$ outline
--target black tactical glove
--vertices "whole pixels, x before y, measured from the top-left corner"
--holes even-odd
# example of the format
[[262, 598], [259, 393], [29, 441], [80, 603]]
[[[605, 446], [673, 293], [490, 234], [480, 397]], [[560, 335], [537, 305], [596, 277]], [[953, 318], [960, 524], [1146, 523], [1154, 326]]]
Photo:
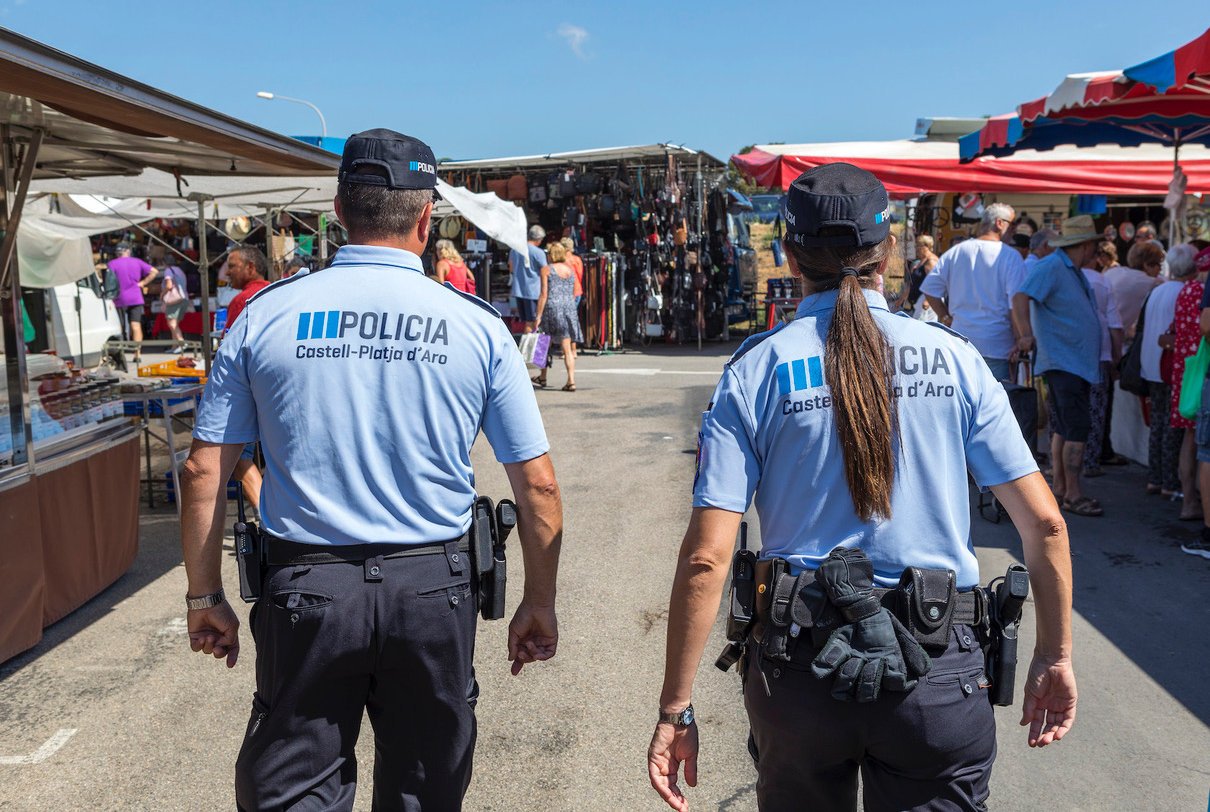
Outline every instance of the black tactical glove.
[[927, 673], [931, 663], [925, 651], [893, 614], [883, 607], [873, 590], [873, 564], [860, 549], [835, 548], [817, 570], [816, 576], [830, 600], [847, 622], [835, 629], [812, 663], [812, 672], [820, 679], [835, 674], [832, 697], [843, 700], [855, 698], [860, 702], [875, 701], [881, 688], [903, 692], [911, 690], [916, 685], [916, 678]]

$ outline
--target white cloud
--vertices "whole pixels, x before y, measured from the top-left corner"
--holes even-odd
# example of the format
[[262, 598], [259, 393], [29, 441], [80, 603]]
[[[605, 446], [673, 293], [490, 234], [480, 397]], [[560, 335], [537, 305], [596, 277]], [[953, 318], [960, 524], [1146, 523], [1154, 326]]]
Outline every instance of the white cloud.
[[583, 48], [589, 36], [589, 32], [585, 28], [567, 23], [564, 23], [558, 28], [556, 33], [567, 42], [568, 46], [577, 57], [582, 60], [588, 58]]

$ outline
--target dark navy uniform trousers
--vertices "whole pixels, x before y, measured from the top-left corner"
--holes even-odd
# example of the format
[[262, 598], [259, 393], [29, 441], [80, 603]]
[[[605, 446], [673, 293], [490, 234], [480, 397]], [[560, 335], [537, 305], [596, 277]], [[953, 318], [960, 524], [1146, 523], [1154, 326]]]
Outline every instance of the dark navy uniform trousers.
[[[830, 696], [833, 678], [817, 679], [808, 668], [817, 651], [806, 632], [798, 641], [790, 663], [761, 658], [755, 645], [749, 646], [745, 680], [745, 702], [751, 725], [749, 748], [758, 770], [757, 797], [761, 812], [796, 810], [851, 812], [857, 808], [857, 778], [860, 770], [864, 810], [984, 810], [989, 793], [989, 778], [996, 751], [994, 713], [988, 697], [983, 655], [971, 626], [955, 625], [945, 654], [933, 656], [931, 671], [908, 693], [882, 691], [875, 702], [838, 701]], [[772, 696], [766, 695], [759, 668], [763, 671]]]
[[271, 567], [249, 622], [257, 648], [256, 687], [247, 733], [236, 764], [237, 807], [241, 810], [351, 810], [358, 771], [353, 748], [366, 710], [375, 734], [374, 810], [459, 810], [471, 776], [476, 730], [474, 708], [478, 692], [472, 668], [476, 614], [468, 556], [448, 546], [431, 555], [391, 559], [374, 558], [363, 562]]

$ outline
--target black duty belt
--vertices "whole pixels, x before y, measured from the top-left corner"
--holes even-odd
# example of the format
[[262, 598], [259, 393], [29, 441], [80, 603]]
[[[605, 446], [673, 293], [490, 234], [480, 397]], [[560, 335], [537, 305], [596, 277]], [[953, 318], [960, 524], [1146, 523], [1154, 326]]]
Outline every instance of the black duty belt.
[[446, 545], [456, 541], [458, 551], [468, 552], [470, 548], [469, 534], [448, 541], [413, 544], [372, 543], [355, 545], [332, 546], [298, 543], [263, 533], [267, 565], [273, 566], [308, 565], [339, 563], [361, 563], [372, 558], [392, 559], [444, 554]]
[[[986, 599], [979, 588], [973, 590], [959, 593], [955, 596], [951, 623], [971, 625], [976, 626], [982, 624], [986, 618]], [[756, 617], [761, 622], [767, 621], [774, 591], [772, 582], [773, 570], [773, 562], [770, 558], [757, 561], [755, 569], [755, 579], [757, 587], [756, 604]], [[883, 606], [904, 620], [905, 607], [902, 590], [896, 588], [890, 589], [878, 587], [873, 590]]]

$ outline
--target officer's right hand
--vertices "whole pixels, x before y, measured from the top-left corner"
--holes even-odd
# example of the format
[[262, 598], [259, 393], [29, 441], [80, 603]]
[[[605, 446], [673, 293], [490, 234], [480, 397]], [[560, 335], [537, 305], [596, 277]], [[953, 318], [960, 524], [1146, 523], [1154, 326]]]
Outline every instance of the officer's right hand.
[[508, 643], [508, 658], [512, 663], [511, 671], [514, 676], [519, 674], [525, 664], [552, 658], [556, 653], [558, 638], [557, 620], [554, 607], [535, 606], [523, 600], [519, 605], [509, 626]]
[[678, 774], [683, 763], [685, 782], [692, 787], [697, 787], [698, 729], [696, 723], [685, 726], [676, 726], [666, 722], [660, 722], [655, 729], [648, 753], [649, 780], [656, 791], [668, 805], [679, 812], [687, 812], [689, 804], [677, 782]]
[[1071, 661], [1068, 657], [1046, 657], [1035, 654], [1031, 663], [1024, 689], [1023, 711], [1020, 726], [1029, 725], [1028, 743], [1030, 747], [1044, 747], [1053, 742], [1061, 740], [1071, 728], [1075, 720], [1077, 700], [1077, 688]]
[[187, 622], [191, 647], [193, 651], [212, 655], [219, 660], [226, 657], [228, 669], [234, 667], [238, 658], [239, 644], [238, 636], [239, 620], [229, 603], [224, 600], [215, 606], [205, 609], [188, 611]]

